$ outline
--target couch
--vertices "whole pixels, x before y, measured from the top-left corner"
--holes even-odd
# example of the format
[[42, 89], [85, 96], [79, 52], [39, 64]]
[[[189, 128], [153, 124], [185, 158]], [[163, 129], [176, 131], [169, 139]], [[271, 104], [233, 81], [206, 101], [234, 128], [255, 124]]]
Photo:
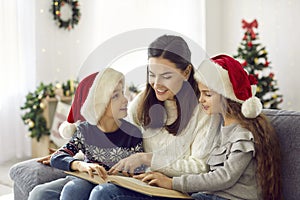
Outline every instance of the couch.
[[[268, 109], [264, 109], [264, 113], [268, 116], [274, 126], [280, 140], [282, 155], [282, 176], [284, 199], [287, 200], [300, 200], [300, 112], [283, 110]], [[9, 174], [14, 183], [14, 200], [26, 200], [30, 191], [37, 185], [43, 183], [66, 176], [62, 171], [36, 162], [36, 159], [32, 159], [18, 163], [11, 167]]]

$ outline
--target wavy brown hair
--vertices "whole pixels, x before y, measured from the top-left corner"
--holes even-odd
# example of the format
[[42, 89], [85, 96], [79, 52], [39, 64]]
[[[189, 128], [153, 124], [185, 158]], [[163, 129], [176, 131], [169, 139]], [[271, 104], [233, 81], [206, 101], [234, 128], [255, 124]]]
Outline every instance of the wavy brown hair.
[[138, 106], [137, 115], [138, 122], [145, 128], [159, 128], [164, 127], [171, 134], [175, 135], [185, 128], [190, 120], [190, 119], [195, 108], [198, 104], [198, 99], [200, 95], [197, 83], [194, 78], [194, 69], [191, 63], [191, 53], [189, 48], [187, 44], [184, 39], [178, 36], [168, 35], [163, 35], [151, 43], [148, 49], [148, 58], [162, 58], [166, 59], [175, 64], [177, 68], [183, 71], [187, 69], [190, 65], [191, 71], [190, 75], [187, 81], [184, 81], [183, 85], [179, 92], [175, 96], [176, 103], [177, 107], [177, 111], [178, 115], [176, 121], [169, 125], [165, 125], [164, 112], [164, 102], [160, 101], [156, 98], [155, 92], [149, 83], [149, 73], [147, 68], [147, 81], [146, 88], [142, 96], [141, 104]]
[[273, 127], [268, 119], [264, 114], [260, 114], [260, 115], [253, 119], [249, 119], [244, 117], [241, 111], [241, 104], [231, 100], [223, 98], [223, 102], [225, 109], [226, 116], [237, 120], [241, 125], [243, 127], [251, 131], [254, 137], [255, 153], [255, 158], [257, 165], [256, 175], [258, 184], [260, 187], [262, 192], [262, 196], [264, 200], [281, 200], [283, 199], [281, 187], [281, 154], [279, 142], [277, 136]]

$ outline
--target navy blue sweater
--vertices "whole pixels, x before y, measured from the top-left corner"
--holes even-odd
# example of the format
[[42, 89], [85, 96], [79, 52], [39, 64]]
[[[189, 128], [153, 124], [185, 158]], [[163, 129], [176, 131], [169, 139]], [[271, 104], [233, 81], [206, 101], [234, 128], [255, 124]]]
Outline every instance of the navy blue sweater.
[[81, 150], [85, 156], [84, 161], [91, 163], [97, 163], [105, 167], [106, 171], [120, 160], [134, 153], [143, 151], [142, 142], [142, 135], [139, 129], [135, 126], [124, 120], [121, 120], [121, 125], [118, 130], [114, 132], [106, 133], [102, 132], [97, 126], [89, 124], [88, 122], [82, 122], [78, 125], [77, 130], [74, 134], [70, 141], [54, 153], [51, 158], [51, 166], [60, 169], [67, 171], [71, 171], [70, 167], [72, 162], [77, 159], [72, 157]]

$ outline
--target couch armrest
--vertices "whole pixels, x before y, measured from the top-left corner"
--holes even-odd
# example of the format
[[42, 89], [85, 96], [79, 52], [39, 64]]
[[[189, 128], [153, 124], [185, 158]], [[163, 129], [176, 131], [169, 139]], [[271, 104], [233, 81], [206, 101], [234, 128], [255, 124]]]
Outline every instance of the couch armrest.
[[14, 188], [18, 190], [14, 191], [15, 199], [21, 200], [22, 199], [27, 199], [30, 191], [37, 185], [57, 179], [66, 176], [66, 174], [61, 170], [47, 166], [37, 162], [37, 159], [31, 159], [16, 164], [11, 167], [9, 173], [10, 178], [14, 181]]

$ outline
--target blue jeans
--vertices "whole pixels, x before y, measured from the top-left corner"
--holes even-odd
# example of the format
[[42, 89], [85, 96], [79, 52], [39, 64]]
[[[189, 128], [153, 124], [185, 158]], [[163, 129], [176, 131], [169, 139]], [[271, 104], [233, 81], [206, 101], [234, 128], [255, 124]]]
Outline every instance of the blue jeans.
[[87, 200], [89, 199], [89, 195], [91, 191], [96, 185], [85, 180], [76, 177], [70, 176], [66, 176], [68, 177], [58, 179], [47, 183], [43, 184], [37, 186], [30, 192], [28, 200], [60, 200], [58, 199], [65, 200]]
[[60, 198], [62, 200], [88, 200], [90, 195], [90, 193], [92, 190], [96, 185], [86, 180], [78, 178], [74, 178], [65, 185], [62, 190]]
[[158, 197], [154, 197], [146, 195], [127, 189], [113, 184], [108, 183], [106, 184], [97, 185], [91, 192], [89, 200], [170, 200], [171, 198]]
[[207, 194], [199, 192], [198, 193], [194, 193], [191, 195], [193, 199], [200, 200], [227, 200], [227, 199], [220, 197], [217, 196], [212, 194]]
[[44, 199], [51, 200], [58, 200], [60, 197], [61, 192], [65, 184], [72, 180], [73, 180], [74, 177], [70, 176], [66, 176], [68, 177], [58, 179], [50, 182], [38, 185], [35, 187], [34, 188], [29, 194], [28, 200], [46, 200]]

